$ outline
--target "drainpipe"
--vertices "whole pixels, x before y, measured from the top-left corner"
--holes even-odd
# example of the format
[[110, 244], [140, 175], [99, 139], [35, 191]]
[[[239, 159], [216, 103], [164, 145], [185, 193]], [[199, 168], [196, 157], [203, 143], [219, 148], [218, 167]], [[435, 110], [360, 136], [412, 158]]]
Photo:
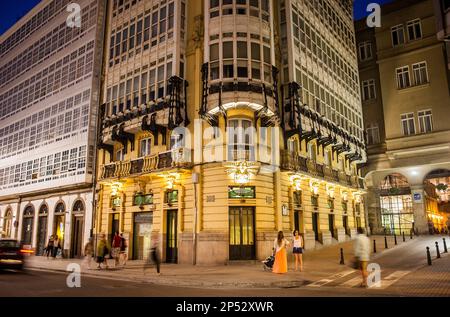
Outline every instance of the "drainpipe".
[[[14, 237], [17, 241], [18, 237], [19, 223], [20, 214], [20, 210], [22, 199], [21, 195], [20, 197], [19, 195], [18, 201], [16, 215], [15, 219], [13, 223], [15, 231], [14, 236]], [[16, 224], [17, 222], [17, 226], [16, 228]]]
[[198, 217], [197, 196], [197, 187], [199, 175], [198, 173], [193, 173], [192, 176], [192, 180], [194, 188], [194, 214], [193, 235], [193, 251], [192, 249], [193, 255], [193, 265], [196, 265], [197, 255], [197, 227]]

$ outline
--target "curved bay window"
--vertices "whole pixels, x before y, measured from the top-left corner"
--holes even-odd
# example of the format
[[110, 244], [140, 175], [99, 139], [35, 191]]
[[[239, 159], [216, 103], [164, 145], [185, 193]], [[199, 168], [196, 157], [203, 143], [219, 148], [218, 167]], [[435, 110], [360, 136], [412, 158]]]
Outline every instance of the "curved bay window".
[[255, 142], [254, 138], [255, 136], [255, 132], [251, 120], [245, 119], [232, 119], [228, 121], [228, 161], [255, 161]]
[[381, 185], [380, 199], [381, 213], [381, 222], [384, 229], [387, 234], [395, 234], [400, 235], [404, 232], [407, 233], [414, 229], [414, 218], [411, 191], [408, 181], [402, 174], [391, 174], [386, 177]]

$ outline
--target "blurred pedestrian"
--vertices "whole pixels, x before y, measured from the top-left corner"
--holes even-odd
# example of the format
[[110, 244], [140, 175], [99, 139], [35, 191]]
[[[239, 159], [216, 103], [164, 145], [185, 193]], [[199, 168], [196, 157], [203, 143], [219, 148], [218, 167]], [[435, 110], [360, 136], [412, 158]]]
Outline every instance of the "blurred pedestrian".
[[279, 231], [277, 237], [274, 242], [274, 247], [276, 251], [275, 254], [275, 260], [272, 271], [274, 273], [280, 274], [287, 273], [288, 270], [287, 265], [287, 254], [286, 247], [290, 245], [289, 241], [286, 240], [282, 231]]
[[106, 269], [108, 269], [107, 258], [106, 259], [107, 256], [110, 252], [110, 248], [108, 245], [105, 234], [101, 234], [99, 242], [97, 248], [97, 261], [98, 265], [97, 269], [101, 269], [101, 264], [105, 264]]
[[361, 272], [363, 280], [360, 287], [368, 287], [367, 281], [368, 275], [367, 269], [368, 263], [370, 259], [370, 251], [371, 253], [370, 245], [370, 241], [368, 237], [364, 233], [364, 228], [358, 228], [358, 234], [354, 242], [355, 269], [359, 269]]
[[54, 238], [52, 234], [49, 238], [45, 251], [46, 257], [48, 258], [53, 255], [54, 242]]
[[123, 235], [123, 233], [121, 233], [120, 236], [121, 237], [120, 250], [119, 263], [121, 260], [124, 267], [125, 267], [126, 264], [128, 259], [127, 248], [128, 247], [127, 242]]
[[120, 250], [121, 244], [121, 236], [120, 236], [118, 231], [116, 231], [114, 237], [113, 236], [112, 249], [112, 255], [115, 261], [115, 266], [117, 267], [119, 263]]
[[53, 253], [52, 255], [55, 260], [57, 256], [62, 254], [61, 251], [61, 243], [58, 235], [55, 235], [54, 241], [53, 244]]
[[85, 266], [89, 269], [90, 269], [91, 264], [94, 251], [93, 239], [91, 238], [89, 238], [89, 240], [86, 244], [84, 250], [84, 257], [85, 255], [84, 262]]
[[157, 275], [161, 275], [160, 270], [160, 266], [161, 262], [158, 250], [158, 238], [156, 238], [152, 240], [152, 244], [150, 249], [150, 253], [146, 264], [144, 264], [144, 273], [145, 275], [145, 271], [148, 265], [152, 264], [155, 265]]

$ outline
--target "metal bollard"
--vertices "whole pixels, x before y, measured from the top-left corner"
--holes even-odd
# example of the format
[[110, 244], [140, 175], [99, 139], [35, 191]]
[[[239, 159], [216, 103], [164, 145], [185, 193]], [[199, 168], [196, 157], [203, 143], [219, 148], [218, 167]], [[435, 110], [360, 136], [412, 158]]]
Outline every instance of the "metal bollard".
[[342, 249], [341, 247], [340, 252], [340, 264], [343, 265], [345, 264], [344, 261], [343, 247]]
[[385, 249], [388, 249], [387, 237], [386, 236], [384, 237], [385, 243]]
[[444, 253], [448, 253], [448, 251], [445, 238], [443, 238], [444, 252]]
[[403, 242], [405, 242], [405, 236], [404, 231], [402, 232]]
[[429, 247], [426, 247], [427, 257], [427, 262], [430, 267], [432, 264], [431, 256], [430, 252]]
[[437, 255], [437, 258], [441, 258], [440, 251], [439, 250], [439, 246], [438, 242], [435, 242]]
[[395, 233], [394, 234], [394, 240], [396, 246], [397, 244], [397, 237]]
[[376, 241], [374, 238], [373, 243], [373, 253], [377, 253], [376, 245]]

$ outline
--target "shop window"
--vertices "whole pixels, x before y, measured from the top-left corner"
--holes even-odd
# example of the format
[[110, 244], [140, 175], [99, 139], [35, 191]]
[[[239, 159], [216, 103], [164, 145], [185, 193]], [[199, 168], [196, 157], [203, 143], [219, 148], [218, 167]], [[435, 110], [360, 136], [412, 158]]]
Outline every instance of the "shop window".
[[166, 204], [173, 204], [178, 202], [178, 190], [170, 190], [165, 192], [165, 198], [164, 200]]
[[153, 193], [146, 194], [140, 193], [136, 193], [134, 196], [133, 201], [133, 205], [137, 206], [148, 205], [152, 205], [153, 203]]
[[294, 191], [293, 194], [294, 205], [297, 206], [297, 207], [302, 205], [302, 192], [300, 191]]

